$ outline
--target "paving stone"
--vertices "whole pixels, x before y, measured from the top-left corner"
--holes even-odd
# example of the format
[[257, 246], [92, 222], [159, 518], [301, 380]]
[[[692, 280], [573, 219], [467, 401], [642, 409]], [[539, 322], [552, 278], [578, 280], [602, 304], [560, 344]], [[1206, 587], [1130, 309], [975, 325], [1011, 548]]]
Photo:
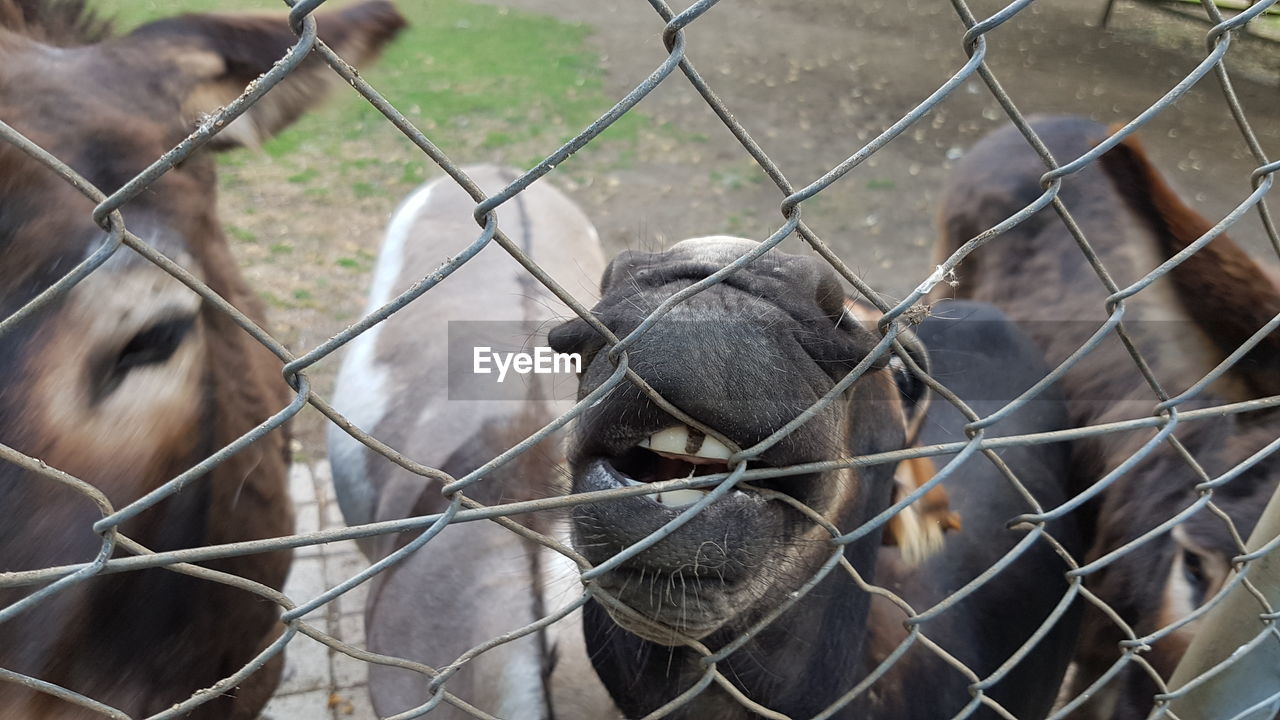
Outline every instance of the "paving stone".
[[[323, 557], [299, 557], [294, 559], [288, 579], [285, 584], [284, 592], [296, 603], [300, 604], [311, 600], [323, 592], [325, 588], [323, 569]], [[320, 607], [304, 616], [308, 619], [325, 617], [326, 608]]]
[[329, 648], [305, 636], [298, 635], [291, 640], [286, 649], [286, 665], [277, 695], [295, 694], [307, 691], [329, 689], [332, 685], [332, 678], [329, 660]]
[[310, 468], [304, 464], [295, 463], [290, 466], [289, 473], [289, 487], [290, 497], [297, 503], [303, 503], [313, 501], [317, 498], [316, 488]]
[[337, 555], [348, 553], [354, 553], [363, 556], [357, 543], [353, 540], [342, 540], [333, 542], [325, 544], [326, 551], [330, 554]]
[[368, 663], [337, 651], [330, 651], [332, 685], [338, 688], [353, 688], [367, 686], [369, 667]]
[[333, 717], [329, 706], [331, 692], [326, 689], [286, 695], [276, 695], [268, 704], [261, 716], [261, 720], [323, 720]]
[[363, 611], [339, 616], [338, 627], [336, 636], [345, 642], [362, 647], [364, 646], [366, 637], [363, 623], [364, 613]]
[[364, 612], [370, 584], [375, 581], [371, 579], [342, 595], [335, 601], [336, 605], [336, 609], [340, 616], [345, 616]]
[[[368, 665], [300, 634], [286, 649], [286, 666], [278, 692], [264, 711], [261, 720], [377, 720], [367, 690]], [[306, 602], [369, 565], [353, 540], [298, 548], [285, 591], [296, 602]], [[296, 532], [302, 533], [344, 526], [340, 511], [335, 501], [327, 462], [319, 462], [309, 467], [296, 465], [290, 474], [290, 491], [297, 517]], [[367, 583], [309, 614], [305, 621], [320, 630], [331, 632], [335, 638], [363, 648], [365, 640], [363, 621], [364, 605], [368, 593]]]
[[324, 572], [325, 582], [331, 587], [348, 579], [368, 567], [369, 564], [362, 554], [354, 553], [332, 554], [326, 549], [324, 564]]
[[322, 527], [326, 529], [346, 527], [345, 519], [342, 515], [340, 506], [335, 501], [329, 500], [322, 503]]
[[324, 461], [316, 463], [312, 467], [312, 477], [317, 497], [327, 502], [331, 501], [336, 502], [336, 497], [334, 487], [332, 482], [331, 469], [329, 463]]
[[340, 690], [334, 693], [333, 717], [337, 720], [378, 720], [365, 687]]
[[[320, 528], [320, 514], [318, 502], [310, 502], [302, 504], [295, 504], [295, 533], [299, 534], [317, 532]], [[310, 546], [313, 548], [317, 546]]]

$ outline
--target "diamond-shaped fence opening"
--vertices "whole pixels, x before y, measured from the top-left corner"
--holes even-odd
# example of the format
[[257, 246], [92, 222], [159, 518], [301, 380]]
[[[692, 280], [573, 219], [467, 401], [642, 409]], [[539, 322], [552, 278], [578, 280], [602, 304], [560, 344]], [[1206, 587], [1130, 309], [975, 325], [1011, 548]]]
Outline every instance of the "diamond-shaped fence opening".
[[[1096, 716], [1271, 717], [1280, 701], [1273, 646], [1277, 575], [1272, 557], [1278, 514], [1263, 508], [1274, 483], [1253, 479], [1252, 495], [1238, 489], [1280, 446], [1274, 421], [1268, 436], [1265, 415], [1280, 403], [1280, 395], [1221, 401], [1205, 389], [1243, 364], [1258, 363], [1280, 315], [1243, 328], [1238, 317], [1220, 319], [1241, 342], [1221, 350], [1219, 363], [1201, 368], [1189, 388], [1164, 386], [1143, 354], [1144, 320], [1125, 313], [1143, 293], [1153, 293], [1159, 281], [1183, 282], [1188, 314], [1220, 312], [1222, 305], [1194, 294], [1250, 282], [1222, 263], [1222, 243], [1210, 243], [1246, 213], [1259, 213], [1271, 244], [1280, 245], [1263, 199], [1279, 164], [1269, 161], [1235, 92], [1225, 62], [1235, 36], [1276, 2], [1248, 3], [1229, 15], [1207, 0], [1202, 10], [1211, 23], [1201, 61], [1142, 111], [1068, 157], [1055, 154], [1041, 124], [1026, 117], [986, 61], [990, 47], [1015, 40], [999, 30], [1034, 2], [1018, 0], [984, 18], [962, 0], [951, 1], [963, 29], [947, 40], [963, 47], [967, 60], [910, 110], [809, 183], [794, 182], [751, 136], [752, 119], [716, 94], [714, 73], [703, 73], [693, 61], [696, 24], [711, 13], [734, 13], [742, 9], [716, 0], [702, 0], [678, 11], [660, 0], [649, 0], [665, 27], [653, 42], [661, 44], [666, 57], [610, 109], [492, 195], [484, 190], [317, 35], [314, 12], [322, 3], [304, 1], [292, 5], [290, 20], [298, 40], [268, 72], [108, 196], [36, 141], [0, 122], [0, 135], [15, 150], [56, 173], [94, 206], [92, 218], [107, 238], [80, 262], [41, 287], [0, 322], [0, 344], [112, 262], [149, 262], [195, 292], [208, 312], [218, 313], [281, 362], [291, 400], [210, 456], [117, 508], [93, 483], [45, 464], [41, 458], [0, 445], [0, 457], [30, 478], [81, 496], [96, 509], [97, 559], [0, 573], [0, 623], [20, 623], [31, 612], [107, 577], [157, 568], [237, 589], [280, 607], [277, 627], [282, 631], [240, 667], [219, 668], [224, 679], [172, 706], [145, 710], [146, 718], [177, 718], [226, 694], [310, 640], [363, 663], [399, 668], [412, 675], [424, 701], [395, 710], [397, 719], [450, 712], [478, 717], [543, 717], [529, 708], [492, 703], [516, 656], [502, 654], [531, 637], [547, 639], [579, 618], [578, 612], [602, 608], [633, 630], [680, 650], [685, 672], [649, 697], [644, 717], [699, 717], [716, 707], [725, 717], [802, 717], [769, 705], [771, 697], [801, 709], [825, 698], [803, 717], [849, 717], [893, 705], [896, 697], [927, 703], [932, 683], [962, 682], [968, 697], [936, 717], [1014, 717], [992, 689], [1031, 658], [1057, 628], [1081, 621], [1093, 624], [1090, 632], [1109, 639], [1101, 673], [1063, 686], [1050, 717], [1068, 717], [1107, 696], [1110, 704]], [[216, 290], [212, 281], [149, 237], [125, 205], [181, 169], [202, 148], [271, 94], [289, 90], [277, 85], [317, 58], [371, 104], [474, 201], [475, 231], [449, 260], [333, 337], [301, 353], [292, 352]], [[624, 330], [609, 326], [572, 291], [543, 271], [520, 239], [504, 231], [505, 210], [662, 85], [689, 83], [782, 198], [772, 232], [760, 244], [703, 273]], [[414, 456], [351, 422], [312, 388], [307, 371], [422, 298], [449, 293], [448, 277], [482, 252], [505, 252], [526, 270], [529, 287], [550, 292], [597, 333], [611, 371], [587, 384], [576, 404], [526, 437], [516, 438], [457, 478], [442, 469], [444, 458]], [[644, 377], [647, 359], [635, 351], [647, 336], [680, 321], [679, 307], [719, 284], [742, 280], [773, 256], [770, 250], [796, 237], [833, 271], [873, 315], [874, 341], [863, 356], [847, 360], [820, 399], [776, 421], [771, 434], [744, 448], [658, 392], [659, 378]], [[934, 270], [897, 302], [886, 302], [874, 273], [859, 274], [803, 220], [806, 207], [964, 88], [980, 81], [1043, 166], [1038, 190], [983, 227], [967, 227]], [[249, 453], [309, 403], [353, 440], [439, 491], [441, 511], [288, 535], [173, 549], [146, 548], [129, 537], [128, 527], [150, 507], [200, 496], [202, 482], [217, 468]], [[430, 553], [451, 525], [492, 523], [567, 561], [582, 582], [567, 601], [533, 603], [534, 619], [523, 626], [499, 632], [440, 668], [341, 641], [316, 615], [417, 553]], [[1064, 251], [1093, 274], [1087, 279], [1102, 300], [1094, 308], [1099, 319], [1069, 318], [1061, 325], [1081, 328], [1076, 347], [1016, 397], [975, 404], [949, 390], [955, 378], [931, 376], [913, 331], [957, 277], [964, 293], [967, 265], [1034, 223], [1052, 226], [1073, 242]], [[1091, 235], [1090, 207], [1073, 206], [1062, 196], [1077, 175], [1123, 155], [1137, 132], [1200, 82], [1214, 82], [1254, 158], [1253, 192], [1216, 224], [1154, 228], [1155, 234], [1183, 235], [1164, 260], [1133, 278], [1113, 274], [1107, 251]], [[807, 577], [794, 578], [783, 598], [744, 627], [728, 635], [685, 632], [632, 608], [598, 580], [655, 546], [734, 492], [786, 507], [820, 557]], [[660, 483], [535, 497], [505, 497], [483, 505], [472, 497], [501, 470], [559, 443], [567, 426], [612, 395], [635, 392], [698, 434], [721, 439], [724, 470]], [[925, 505], [966, 464], [989, 463], [1008, 490], [1026, 501], [1020, 512], [1001, 518], [1019, 536], [1009, 549], [959, 584], [935, 588], [926, 605], [911, 605], [908, 591], [856, 568], [847, 550]], [[929, 413], [952, 407], [964, 426], [954, 439], [854, 457], [839, 454], [801, 466], [764, 463], [770, 450], [843, 401], [849, 391], [886, 364], [932, 399]], [[822, 595], [827, 578], [847, 577], [846, 590], [888, 613], [882, 646], [863, 648], [849, 667], [825, 668], [836, 687], [807, 688], [807, 698], [761, 688], [805, 687], [804, 678], [751, 678], [732, 662], [778, 640], [770, 629], [792, 610]], [[964, 624], [974, 597], [1006, 583], [1009, 568], [1033, 552], [1062, 563], [1062, 591], [1011, 653], [979, 671], [934, 634], [939, 619]], [[592, 564], [558, 527], [523, 521], [531, 512], [585, 508], [634, 496], [704, 488], [694, 501], [626, 548]], [[1093, 421], [1037, 432], [1003, 432], [1001, 423], [1047, 398], [1106, 347], [1124, 352], [1140, 383], [1124, 389], [1132, 404], [1091, 414]], [[1126, 577], [1117, 567], [1146, 551], [1156, 575], [1171, 565], [1206, 583], [1197, 555], [1173, 549], [1192, 523], [1211, 524], [1231, 544], [1229, 573], [1215, 579], [1217, 594], [1181, 600], [1189, 613], [1134, 619], [1109, 603], [1116, 586], [1160, 596], [1145, 608], [1166, 607], [1166, 584], [1160, 579]], [[398, 536], [372, 565], [327, 583], [314, 597], [289, 598], [275, 588], [223, 569], [226, 559]], [[787, 490], [787, 478], [830, 472], [831, 476], [933, 458], [934, 471], [853, 526], [840, 526]], [[1008, 453], [1024, 450], [1044, 457], [1066, 457], [1059, 443], [1111, 448], [1112, 455], [1053, 503], [1035, 495], [1036, 479], [1020, 476]], [[1153, 526], [1106, 535], [1136, 510], [1116, 500], [1145, 486], [1133, 477], [1183, 475], [1196, 483], [1168, 493], [1186, 499]], [[81, 689], [0, 667], [0, 680], [107, 717], [129, 717]], [[1205, 431], [1181, 429], [1219, 426], [1223, 433], [1245, 435], [1234, 423], [1261, 417], [1263, 442], [1223, 464], [1206, 462], [1201, 451], [1218, 450], [1234, 441]], [[1101, 506], [1103, 515], [1081, 540], [1064, 539], [1057, 524], [1083, 508]], [[484, 658], [512, 658], [495, 678], [452, 691], [460, 669], [501, 666]], [[849, 628], [823, 627], [799, 644], [862, 643]], [[1150, 690], [1140, 711], [1117, 688], [1135, 678]], [[1176, 668], [1153, 661], [1152, 646], [1178, 643]], [[475, 611], [498, 600], [482, 594], [459, 605]], [[931, 565], [906, 576], [927, 586]], [[1017, 598], [1008, 598], [997, 611], [1016, 616]], [[903, 677], [903, 667], [928, 669], [927, 677]], [[953, 533], [977, 532], [963, 515]], [[1030, 333], [1076, 335], [1051, 325]], [[476, 614], [463, 613], [448, 622], [474, 624]], [[790, 661], [809, 672], [805, 650]], [[458, 570], [483, 575], [485, 563]], [[5, 500], [5, 515], [24, 512]], [[0, 388], [0, 397], [17, 398], [16, 390]], [[1242, 517], [1240, 494], [1253, 505]]]

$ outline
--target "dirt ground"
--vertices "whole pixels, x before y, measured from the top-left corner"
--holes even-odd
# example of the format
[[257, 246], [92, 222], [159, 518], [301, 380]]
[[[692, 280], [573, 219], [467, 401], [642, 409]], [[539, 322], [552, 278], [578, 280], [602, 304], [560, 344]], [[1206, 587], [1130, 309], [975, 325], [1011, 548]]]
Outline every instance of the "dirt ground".
[[[797, 187], [814, 180], [912, 108], [963, 65], [962, 24], [948, 3], [937, 0], [813, 0], [803, 3], [751, 0], [719, 4], [689, 28], [688, 54], [725, 102]], [[1203, 56], [1203, 27], [1121, 1], [1107, 31], [1094, 26], [1104, 2], [1053, 0], [1036, 3], [990, 36], [989, 64], [1023, 112], [1071, 112], [1108, 122], [1129, 120], [1189, 72]], [[894, 295], [906, 292], [928, 273], [935, 197], [955, 157], [1005, 118], [981, 81], [969, 81], [916, 126], [804, 207], [807, 222], [877, 287]], [[761, 240], [780, 223], [779, 192], [766, 180], [750, 180], [733, 187], [705, 187], [706, 168], [740, 168], [743, 176], [760, 177], [739, 145], [681, 76], [666, 82], [638, 109], [709, 139], [695, 156], [661, 151], [640, 153], [649, 160], [612, 174], [617, 181], [575, 194], [587, 205], [610, 250], [666, 243], [727, 228]], [[1254, 166], [1228, 114], [1216, 80], [1208, 78], [1143, 132], [1157, 160], [1205, 214], [1219, 217], [1249, 193], [1248, 175]], [[507, 0], [508, 5], [585, 21], [597, 30], [593, 40], [605, 57], [613, 90], [621, 95], [662, 59], [661, 21], [645, 3], [556, 0]], [[1263, 144], [1274, 151], [1280, 132], [1280, 97], [1275, 93], [1280, 46], [1257, 42], [1233, 50], [1249, 57], [1235, 83]], [[1252, 223], [1233, 232], [1259, 251], [1263, 249], [1260, 225]], [[979, 18], [998, 10], [1004, 2], [972, 2]]]
[[[739, 119], [797, 187], [804, 185], [847, 157], [933, 91], [963, 64], [962, 23], [945, 0], [737, 0], [716, 5], [688, 29], [688, 55]], [[781, 223], [778, 192], [678, 72], [637, 108], [653, 120], [630, 149], [576, 156], [557, 169], [550, 178], [577, 199], [595, 221], [610, 254], [626, 248], [658, 249], [688, 236], [727, 232], [763, 240]], [[1105, 122], [1129, 120], [1181, 79], [1202, 59], [1205, 26], [1169, 17], [1141, 4], [1120, 1], [1108, 29], [1096, 27], [1103, 0], [1042, 0], [990, 35], [989, 64], [1023, 112], [1077, 112]], [[804, 219], [857, 271], [888, 296], [900, 296], [929, 274], [935, 199], [952, 164], [979, 137], [1005, 120], [983, 83], [972, 79], [909, 131], [804, 206]], [[382, 226], [402, 192], [360, 192], [353, 198], [313, 196], [270, 177], [256, 177], [224, 191], [225, 216], [263, 236], [307, 236], [289, 262], [269, 262], [276, 247], [267, 242], [241, 244], [241, 256], [258, 287], [282, 287], [305, 278], [315, 288], [271, 309], [275, 326], [298, 351], [316, 345], [358, 317]], [[1143, 132], [1149, 149], [1176, 186], [1207, 216], [1218, 219], [1247, 195], [1253, 162], [1227, 110], [1217, 82], [1211, 75]], [[586, 23], [606, 74], [606, 95], [619, 98], [662, 62], [661, 20], [648, 4], [637, 0], [506, 0], [499, 5]], [[1229, 55], [1237, 90], [1265, 150], [1280, 153], [1280, 44], [1240, 40]], [[496, 152], [474, 151], [455, 159], [520, 164], [555, 149], [551, 142]], [[323, 456], [322, 421], [310, 409], [297, 425], [300, 457]], [[1251, 215], [1231, 232], [1255, 253], [1271, 252], [1255, 215]], [[311, 371], [318, 392], [329, 394], [338, 356]], [[981, 17], [1000, 9], [1001, 2], [974, 0], [972, 10]], [[412, 153], [411, 145], [374, 145], [379, 152]], [[246, 202], [258, 210], [252, 218], [237, 214]], [[383, 188], [376, 175], [363, 181], [365, 188]]]

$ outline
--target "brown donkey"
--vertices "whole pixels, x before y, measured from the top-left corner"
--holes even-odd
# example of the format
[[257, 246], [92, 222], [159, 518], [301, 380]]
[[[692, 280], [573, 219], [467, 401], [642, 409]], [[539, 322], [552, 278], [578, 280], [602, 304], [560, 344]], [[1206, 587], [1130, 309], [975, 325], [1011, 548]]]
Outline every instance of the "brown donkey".
[[[1263, 270], [1226, 236], [1218, 237], [1169, 274], [1127, 301], [1124, 325], [1167, 393], [1182, 393], [1280, 311], [1280, 291]], [[1056, 213], [1046, 208], [976, 251], [957, 268], [957, 296], [994, 303], [1025, 327], [1053, 365], [1063, 360], [1102, 324], [1108, 293]], [[1120, 288], [1127, 286], [1208, 231], [1212, 225], [1182, 203], [1149, 162], [1139, 145], [1130, 138], [1079, 173], [1064, 180], [1060, 196]], [[1088, 585], [1141, 637], [1179, 621], [1221, 589], [1238, 549], [1225, 522], [1205, 509], [1105, 565], [1087, 579]], [[960, 162], [944, 195], [941, 216], [943, 255], [1020, 210], [1040, 195], [1044, 164], [1016, 130], [1009, 126], [986, 137]], [[1094, 540], [1088, 560], [1098, 559], [1146, 533], [1198, 500], [1195, 485], [1202, 480], [1172, 447], [1163, 442], [1083, 509]], [[1074, 426], [1148, 416], [1157, 400], [1120, 341], [1113, 334], [1065, 375], [1063, 384]], [[1236, 415], [1181, 425], [1174, 433], [1212, 478], [1228, 471], [1280, 435], [1280, 423], [1273, 412]], [[1280, 393], [1280, 338], [1273, 334], [1198, 398], [1179, 407], [1201, 407]], [[1280, 476], [1280, 462], [1273, 456], [1262, 460], [1215, 491], [1212, 499], [1247, 537]], [[1081, 711], [1082, 718], [1145, 718], [1157, 687], [1151, 676], [1130, 662], [1120, 675], [1095, 693]], [[1077, 493], [1101, 478], [1152, 439], [1152, 430], [1080, 440], [1073, 449], [1072, 465]], [[1122, 631], [1099, 610], [1091, 609], [1086, 617], [1072, 697], [1078, 696], [1119, 660]], [[1060, 163], [1080, 157], [1108, 135], [1106, 127], [1080, 117], [1035, 118], [1033, 126]], [[1194, 620], [1156, 641], [1145, 656], [1167, 680], [1195, 631]]]
[[[286, 405], [291, 395], [274, 357], [190, 290], [125, 248], [64, 296], [8, 329], [0, 343], [0, 443], [83, 479], [100, 489], [118, 509], [236, 439]], [[78, 1], [0, 0], [0, 119], [66, 163], [104, 192], [112, 192], [184, 138], [204, 114], [229, 101], [284, 54], [296, 38], [283, 17], [190, 15], [157, 21], [116, 37]], [[136, 717], [158, 713], [241, 668], [279, 632], [278, 608], [254, 595], [160, 569], [101, 577], [62, 591], [0, 625], [0, 667], [68, 688]], [[0, 318], [7, 318], [103, 244], [105, 234], [91, 219], [92, 204], [61, 178], [13, 146], [2, 144], [0, 162]], [[277, 430], [182, 491], [121, 526], [125, 535], [156, 551], [282, 535], [293, 528], [286, 488], [287, 436]], [[214, 156], [202, 150], [164, 176], [122, 209], [128, 227], [146, 242], [192, 271], [220, 295], [259, 322], [263, 310], [239, 273], [216, 216]], [[7, 462], [0, 465], [0, 573], [91, 561], [101, 542], [91, 527], [100, 514], [87, 498]], [[319, 97], [329, 71], [315, 58], [207, 145], [217, 150], [264, 138], [291, 122]], [[354, 63], [369, 59], [404, 23], [387, 2], [371, 2], [319, 17], [321, 36]], [[255, 718], [279, 680], [280, 657], [241, 686], [202, 706], [190, 718]], [[103, 717], [20, 683], [0, 683], [0, 716], [29, 719]], [[289, 566], [289, 554], [273, 553], [207, 563], [209, 567], [280, 588]], [[0, 590], [0, 607], [8, 607], [32, 589]]]

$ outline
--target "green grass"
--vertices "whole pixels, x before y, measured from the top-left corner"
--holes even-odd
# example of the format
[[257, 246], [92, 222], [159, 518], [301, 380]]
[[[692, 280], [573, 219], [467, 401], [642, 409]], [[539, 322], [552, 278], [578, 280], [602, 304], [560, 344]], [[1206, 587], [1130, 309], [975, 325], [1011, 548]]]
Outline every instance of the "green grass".
[[709, 174], [710, 179], [713, 184], [720, 186], [727, 190], [738, 190], [749, 184], [754, 185], [763, 182], [765, 176], [752, 165], [743, 169], [733, 168], [721, 170], [712, 170]]
[[258, 241], [257, 235], [250, 230], [231, 224], [225, 226], [226, 232], [239, 241], [249, 243]]
[[[259, 0], [160, 0], [98, 0], [92, 3], [106, 16], [114, 19], [119, 30], [126, 31], [144, 22], [180, 12], [219, 12], [243, 10], [261, 10], [272, 6]], [[283, 2], [276, 6], [283, 7]]]
[[287, 178], [288, 182], [296, 184], [306, 184], [320, 176], [319, 170], [312, 168], [308, 168]]
[[[479, 143], [489, 148], [504, 147], [529, 138], [550, 136], [562, 143], [609, 108], [612, 103], [602, 92], [602, 75], [597, 56], [586, 48], [588, 27], [534, 14], [472, 4], [461, 0], [437, 0], [431, 3], [402, 3], [402, 8], [410, 17], [410, 27], [385, 54], [377, 70], [377, 85], [416, 125], [427, 130], [429, 137], [445, 145]], [[634, 138], [643, 119], [628, 114], [605, 133], [612, 138]], [[356, 133], [368, 122], [384, 122], [373, 108], [357, 106], [347, 120], [352, 124], [349, 133]]]
[[401, 184], [414, 185], [419, 184], [425, 180], [426, 176], [426, 170], [423, 162], [417, 162], [412, 161], [404, 163], [400, 179]]
[[[364, 76], [425, 134], [459, 161], [472, 161], [477, 151], [492, 159], [495, 150], [526, 145], [535, 138], [539, 155], [548, 154], [608, 109], [614, 100], [603, 93], [599, 57], [586, 46], [589, 27], [536, 14], [473, 4], [464, 0], [403, 0], [397, 5], [410, 24]], [[304, 116], [297, 124], [266, 143], [263, 149], [272, 159], [286, 158], [386, 131], [395, 132], [376, 110], [348, 91], [332, 109]], [[97, 0], [96, 4], [123, 32], [141, 23], [178, 12], [193, 12], [283, 9], [283, 4], [260, 0]], [[633, 140], [648, 120], [633, 111], [609, 128], [602, 139]], [[224, 165], [233, 167], [245, 162], [239, 153], [224, 154]], [[289, 177], [290, 182], [307, 183], [316, 178], [304, 170]], [[418, 173], [396, 172], [407, 180], [416, 179]], [[529, 157], [524, 149], [516, 157]]]
[[[1217, 7], [1230, 10], [1241, 11], [1249, 8], [1251, 4], [1248, 0], [1216, 0], [1214, 3]], [[1280, 15], [1280, 9], [1274, 7], [1263, 10], [1263, 14]], [[1185, 4], [1201, 5], [1201, 0], [1176, 0]]]

